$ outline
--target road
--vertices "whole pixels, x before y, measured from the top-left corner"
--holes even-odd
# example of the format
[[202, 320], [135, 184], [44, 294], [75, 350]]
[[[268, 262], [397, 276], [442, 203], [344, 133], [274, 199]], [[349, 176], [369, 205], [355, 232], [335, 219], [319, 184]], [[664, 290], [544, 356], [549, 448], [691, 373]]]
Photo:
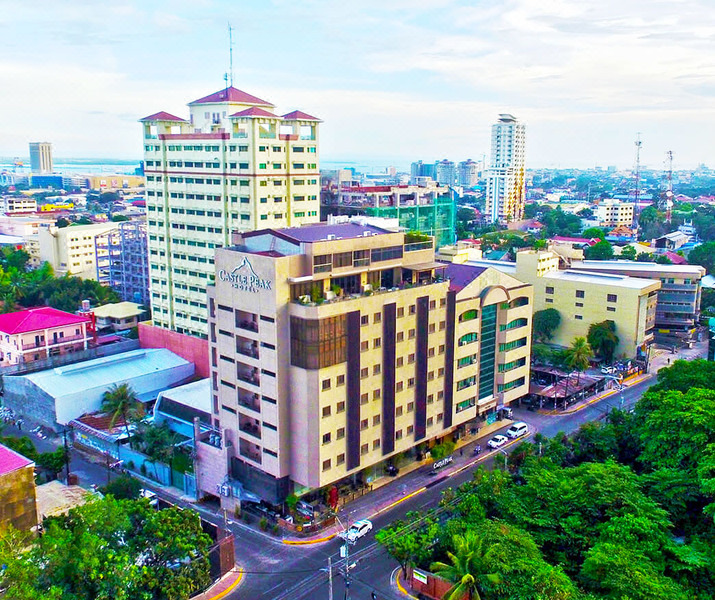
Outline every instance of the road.
[[[283, 544], [281, 539], [229, 520], [228, 527], [234, 534], [237, 560], [246, 573], [241, 585], [226, 598], [233, 600], [329, 600], [327, 568], [328, 558], [332, 559], [334, 600], [345, 597], [344, 577], [340, 574], [345, 564], [339, 553], [342, 542], [338, 539], [312, 546], [294, 546]], [[494, 453], [484, 453], [477, 459], [473, 459], [459, 472], [450, 476], [428, 477], [428, 467], [407, 476], [415, 480], [422, 479], [426, 485], [425, 490], [397, 504], [394, 508], [372, 519], [374, 530], [356, 543], [350, 550], [351, 578], [350, 597], [354, 600], [370, 600], [373, 590], [381, 600], [405, 598], [393, 591], [389, 579], [397, 566], [395, 562], [374, 539], [375, 532], [414, 510], [425, 510], [437, 505], [445, 489], [458, 486], [471, 478], [473, 470], [479, 465], [492, 466]], [[538, 431], [550, 438], [560, 431], [572, 434], [585, 422], [601, 418], [612, 408], [630, 408], [646, 389], [655, 383], [655, 377], [638, 384], [624, 389], [622, 395], [617, 394], [586, 407], [576, 413], [546, 416], [519, 409], [515, 409], [515, 418], [526, 421], [530, 424], [532, 433]], [[71, 470], [79, 475], [81, 485], [87, 486], [91, 483], [105, 484], [109, 475], [105, 465], [92, 462], [74, 449], [71, 453]], [[222, 525], [223, 518], [207, 508], [179, 501], [179, 504], [198, 510], [206, 520]], [[42, 440], [31, 435], [39, 451], [54, 450], [62, 440]], [[4, 434], [21, 435], [28, 433], [9, 426]], [[388, 486], [399, 486], [404, 481], [401, 477]], [[158, 489], [159, 496], [170, 499], [162, 490]], [[465, 454], [472, 455], [469, 447]], [[421, 487], [413, 484], [410, 489]], [[342, 517], [349, 518], [349, 512]]]

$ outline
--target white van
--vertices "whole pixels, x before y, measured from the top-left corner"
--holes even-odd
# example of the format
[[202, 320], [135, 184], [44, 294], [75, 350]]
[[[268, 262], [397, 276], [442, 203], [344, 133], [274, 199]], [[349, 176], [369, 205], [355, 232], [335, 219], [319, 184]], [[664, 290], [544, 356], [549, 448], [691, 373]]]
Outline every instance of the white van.
[[512, 425], [505, 433], [509, 438], [514, 439], [518, 438], [524, 435], [528, 432], [528, 425], [523, 422], [517, 422]]

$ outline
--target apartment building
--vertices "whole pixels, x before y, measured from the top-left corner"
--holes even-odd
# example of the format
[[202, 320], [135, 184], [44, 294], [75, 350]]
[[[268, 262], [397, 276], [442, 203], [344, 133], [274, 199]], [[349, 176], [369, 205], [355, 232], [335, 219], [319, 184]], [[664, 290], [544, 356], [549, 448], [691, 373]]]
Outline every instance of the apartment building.
[[86, 316], [70, 314], [50, 307], [42, 307], [0, 315], [0, 366], [31, 362], [57, 355], [86, 349], [92, 334], [89, 330], [90, 321]]
[[96, 237], [118, 228], [118, 223], [111, 222], [88, 225], [76, 225], [60, 228], [53, 225], [46, 228], [40, 228], [38, 237], [40, 254], [40, 259], [50, 263], [58, 276], [69, 275], [76, 276], [86, 279], [97, 279], [97, 258], [101, 260], [106, 257], [107, 248], [96, 245]]
[[661, 283], [656, 279], [644, 279], [617, 274], [589, 272], [578, 267], [581, 263], [574, 263], [571, 269], [559, 270], [559, 256], [552, 251], [524, 250], [517, 253], [516, 263], [504, 263], [500, 261], [471, 261], [467, 264], [495, 267], [534, 287], [534, 312], [550, 308], [558, 310], [561, 316], [561, 322], [551, 342], [556, 345], [568, 347], [576, 337], [587, 337], [590, 325], [608, 320], [614, 321], [619, 342], [615, 354], [634, 358], [654, 340], [656, 321], [656, 302]]
[[621, 226], [626, 227], [631, 227], [633, 222], [634, 210], [634, 204], [630, 202], [624, 202], [617, 200], [602, 200], [596, 208], [596, 215], [600, 226], [612, 228]]
[[[399, 453], [410, 453], [484, 424], [498, 410], [528, 393], [531, 343], [532, 287], [494, 269], [436, 262], [433, 241], [405, 243], [405, 234], [353, 223], [266, 230], [236, 234], [234, 246], [217, 250], [215, 286], [209, 288], [211, 369], [213, 406], [212, 423], [223, 439], [222, 444], [198, 444], [199, 488], [214, 495], [220, 487], [223, 505], [230, 507], [234, 497], [245, 491], [277, 505], [291, 492], [305, 494], [352, 478], [360, 482], [383, 474], [385, 466]], [[224, 470], [211, 469], [223, 460]]]
[[31, 170], [33, 174], [49, 174], [53, 173], [53, 168], [52, 145], [48, 142], [32, 142], [29, 144], [30, 160]]
[[35, 198], [26, 196], [16, 196], [3, 196], [0, 201], [0, 211], [6, 215], [19, 214], [33, 213], [37, 211], [37, 203]]
[[526, 195], [525, 182], [525, 142], [526, 138], [525, 125], [519, 122], [517, 118], [509, 114], [501, 114], [498, 121], [492, 127], [490, 167], [487, 172], [487, 185], [485, 215], [492, 222], [506, 223], [512, 221], [517, 221], [523, 218]]
[[152, 313], [155, 325], [182, 333], [207, 337], [206, 286], [214, 280], [214, 249], [230, 244], [232, 230], [247, 231], [260, 228], [295, 226], [319, 221], [319, 119], [300, 111], [293, 111], [282, 115], [274, 114], [274, 105], [232, 86], [189, 103], [190, 114], [188, 120], [162, 111], [142, 119], [144, 146]]
[[574, 268], [593, 274], [605, 274], [626, 275], [633, 278], [655, 280], [659, 280], [661, 285], [658, 291], [655, 318], [655, 338], [657, 342], [667, 344], [679, 344], [686, 343], [694, 339], [700, 314], [702, 279], [706, 274], [706, 270], [698, 265], [672, 265], [622, 260], [608, 261], [585, 260], [573, 263]]

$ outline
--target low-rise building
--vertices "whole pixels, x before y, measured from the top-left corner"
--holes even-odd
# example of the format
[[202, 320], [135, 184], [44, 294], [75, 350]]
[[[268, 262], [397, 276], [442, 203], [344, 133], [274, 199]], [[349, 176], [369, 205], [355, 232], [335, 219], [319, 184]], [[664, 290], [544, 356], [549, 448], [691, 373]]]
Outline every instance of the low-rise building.
[[[209, 287], [212, 423], [223, 441], [219, 449], [200, 443], [197, 452], [200, 489], [212, 495], [223, 481], [222, 503], [229, 507], [241, 488], [277, 505], [290, 493], [311, 494], [350, 481], [367, 483], [384, 474], [386, 466], [403, 452], [414, 457], [440, 441], [457, 438], [496, 419], [499, 409], [528, 394], [531, 343], [532, 287], [494, 269], [436, 262], [433, 241], [406, 244], [405, 234], [351, 223], [263, 230], [235, 235], [235, 246], [216, 251], [216, 287]], [[205, 464], [215, 465], [224, 459], [223, 472], [209, 472]]]
[[116, 332], [127, 331], [137, 326], [141, 316], [145, 314], [146, 310], [139, 304], [131, 302], [119, 302], [121, 303], [108, 304], [97, 307], [92, 310], [96, 320], [96, 327], [99, 332], [110, 331]]
[[93, 334], [89, 317], [68, 313], [49, 307], [41, 307], [10, 313], [0, 314], [0, 366], [4, 366], [31, 362], [52, 356], [85, 350]]
[[35, 463], [25, 457], [1, 444], [0, 447], [0, 526], [10, 525], [21, 530], [29, 530], [37, 525], [37, 514], [34, 472]]
[[95, 241], [96, 237], [118, 227], [118, 223], [111, 222], [90, 225], [76, 225], [60, 228], [53, 225], [48, 228], [40, 229], [39, 234], [40, 256], [42, 261], [49, 262], [58, 276], [71, 275], [78, 276], [84, 279], [97, 279], [97, 253], [108, 252], [101, 248], [97, 249]]
[[6, 214], [14, 214], [33, 213], [37, 211], [37, 203], [35, 198], [21, 195], [3, 196], [0, 203], [0, 211]]
[[649, 262], [640, 262], [623, 260], [611, 261], [587, 260], [573, 264], [574, 268], [591, 273], [624, 275], [641, 279], [659, 280], [661, 284], [657, 294], [657, 303], [655, 317], [655, 333], [656, 341], [667, 344], [678, 344], [692, 340], [695, 335], [700, 313], [701, 287], [702, 278], [706, 275], [706, 270], [698, 265], [672, 265]]
[[101, 408], [102, 396], [112, 385], [126, 383], [130, 385], [142, 403], [153, 402], [160, 391], [186, 382], [194, 376], [194, 365], [165, 349], [140, 349], [19, 376], [4, 376], [4, 404], [29, 424], [36, 424], [56, 430], [84, 414], [97, 412]]
[[607, 199], [600, 202], [596, 209], [596, 215], [599, 221], [599, 225], [603, 227], [613, 227], [624, 226], [629, 227], [633, 224], [634, 206], [633, 202], [624, 202], [617, 200], [613, 200]]

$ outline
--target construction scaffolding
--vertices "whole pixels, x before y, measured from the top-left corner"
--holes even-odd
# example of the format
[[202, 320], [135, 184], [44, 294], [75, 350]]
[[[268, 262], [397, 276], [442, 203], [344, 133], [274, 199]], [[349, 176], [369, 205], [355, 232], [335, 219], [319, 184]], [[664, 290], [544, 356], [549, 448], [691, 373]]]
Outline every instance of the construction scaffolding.
[[104, 234], [96, 236], [95, 241], [97, 280], [101, 283], [115, 289], [123, 300], [148, 306], [150, 301], [149, 296], [149, 273], [146, 223], [139, 221], [127, 221], [119, 223], [119, 227]]

